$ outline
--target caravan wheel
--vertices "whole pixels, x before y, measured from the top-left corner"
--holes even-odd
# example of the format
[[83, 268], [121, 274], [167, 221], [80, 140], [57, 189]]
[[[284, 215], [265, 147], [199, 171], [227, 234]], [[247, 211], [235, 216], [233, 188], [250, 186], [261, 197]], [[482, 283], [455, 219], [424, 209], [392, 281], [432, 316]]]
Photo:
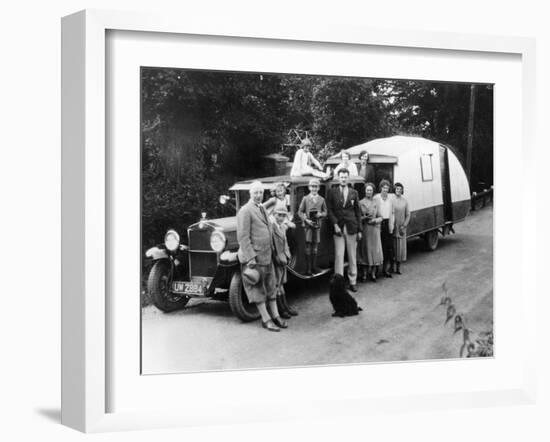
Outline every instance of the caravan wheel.
[[437, 248], [439, 239], [439, 234], [438, 229], [435, 229], [428, 232], [424, 235], [425, 244], [428, 251], [433, 251]]

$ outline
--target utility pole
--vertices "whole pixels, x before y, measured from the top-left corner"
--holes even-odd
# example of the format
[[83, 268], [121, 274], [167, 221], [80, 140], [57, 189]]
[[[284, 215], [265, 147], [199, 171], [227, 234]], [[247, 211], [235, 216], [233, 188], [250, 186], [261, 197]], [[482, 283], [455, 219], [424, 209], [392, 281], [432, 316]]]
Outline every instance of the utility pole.
[[468, 130], [467, 149], [466, 162], [466, 168], [468, 180], [471, 186], [471, 165], [472, 161], [473, 139], [474, 124], [475, 104], [475, 85], [472, 83], [470, 91], [470, 103], [469, 107]]

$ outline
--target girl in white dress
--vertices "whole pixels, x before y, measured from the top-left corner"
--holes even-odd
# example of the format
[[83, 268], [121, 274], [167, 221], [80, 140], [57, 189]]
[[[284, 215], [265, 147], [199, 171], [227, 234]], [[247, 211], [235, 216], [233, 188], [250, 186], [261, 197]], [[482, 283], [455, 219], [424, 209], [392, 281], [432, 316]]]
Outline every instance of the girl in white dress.
[[290, 174], [292, 177], [303, 176], [314, 176], [326, 180], [330, 178], [330, 174], [322, 172], [322, 167], [318, 160], [316, 160], [310, 150], [312, 143], [307, 137], [302, 142], [295, 155]]
[[359, 176], [358, 171], [356, 165], [351, 161], [351, 157], [348, 151], [342, 149], [341, 154], [342, 162], [335, 167], [334, 172], [334, 176], [338, 176], [338, 171], [341, 169], [347, 169], [349, 172], [349, 176]]

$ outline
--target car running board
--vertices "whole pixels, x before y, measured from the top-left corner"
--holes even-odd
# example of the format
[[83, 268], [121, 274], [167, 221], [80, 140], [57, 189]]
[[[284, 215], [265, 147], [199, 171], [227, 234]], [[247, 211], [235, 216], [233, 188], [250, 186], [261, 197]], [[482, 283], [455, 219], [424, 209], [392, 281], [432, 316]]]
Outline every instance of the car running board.
[[306, 280], [312, 279], [318, 277], [325, 275], [331, 272], [332, 268], [325, 269], [318, 273], [310, 275], [304, 275], [295, 271], [295, 270], [289, 267], [287, 267], [288, 271], [294, 276], [301, 279]]

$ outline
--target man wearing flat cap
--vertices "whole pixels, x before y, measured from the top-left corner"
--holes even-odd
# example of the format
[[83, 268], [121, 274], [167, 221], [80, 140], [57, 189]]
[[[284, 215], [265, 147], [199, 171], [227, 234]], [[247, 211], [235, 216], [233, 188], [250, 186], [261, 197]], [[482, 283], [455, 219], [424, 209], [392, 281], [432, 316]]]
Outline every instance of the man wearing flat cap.
[[[274, 271], [273, 264], [273, 251], [272, 228], [265, 209], [262, 205], [264, 190], [262, 182], [256, 181], [251, 184], [249, 201], [240, 209], [237, 215], [237, 239], [239, 244], [238, 257], [242, 267], [243, 283], [244, 289], [249, 301], [256, 304], [262, 319], [262, 326], [270, 331], [279, 331], [287, 326], [286, 322], [282, 320], [277, 309]], [[259, 274], [259, 281], [255, 284], [253, 278], [249, 278], [245, 275], [248, 269], [255, 269]]]

